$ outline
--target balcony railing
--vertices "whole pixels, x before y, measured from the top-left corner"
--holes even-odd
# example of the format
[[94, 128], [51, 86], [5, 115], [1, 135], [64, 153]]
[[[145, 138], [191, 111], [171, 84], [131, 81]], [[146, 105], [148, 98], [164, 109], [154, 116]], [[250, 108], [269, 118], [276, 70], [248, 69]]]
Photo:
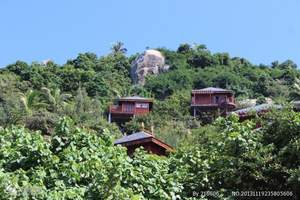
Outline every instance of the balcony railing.
[[133, 114], [135, 113], [134, 109], [126, 109], [126, 108], [122, 110], [122, 106], [115, 105], [111, 105], [110, 108], [110, 112], [113, 113], [120, 113], [129, 114]]
[[208, 103], [204, 103], [196, 102], [194, 98], [192, 98], [191, 103], [193, 105], [206, 105], [215, 106], [219, 106], [225, 103], [231, 105], [235, 105], [235, 100], [229, 99], [224, 100], [226, 101], [221, 101], [217, 102], [213, 101]]

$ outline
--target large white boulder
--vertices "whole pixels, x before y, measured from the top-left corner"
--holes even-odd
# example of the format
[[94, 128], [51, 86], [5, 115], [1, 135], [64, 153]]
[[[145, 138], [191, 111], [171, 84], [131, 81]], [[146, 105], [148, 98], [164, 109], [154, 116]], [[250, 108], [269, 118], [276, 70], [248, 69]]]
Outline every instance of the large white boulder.
[[132, 64], [131, 69], [131, 77], [134, 83], [137, 84], [144, 85], [145, 83], [145, 77], [150, 74], [158, 74], [162, 72], [169, 70], [169, 66], [165, 65], [165, 59], [163, 55], [159, 51], [155, 50], [146, 50], [146, 51], [135, 59]]

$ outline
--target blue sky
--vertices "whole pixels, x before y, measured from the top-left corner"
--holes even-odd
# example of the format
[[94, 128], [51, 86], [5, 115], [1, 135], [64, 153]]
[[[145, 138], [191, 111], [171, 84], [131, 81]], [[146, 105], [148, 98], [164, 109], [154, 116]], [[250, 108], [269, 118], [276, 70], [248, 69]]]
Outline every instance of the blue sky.
[[0, 67], [21, 60], [28, 62], [51, 59], [60, 64], [65, 63], [67, 59], [74, 58], [81, 52], [93, 52], [99, 55], [107, 54], [111, 45], [116, 41], [124, 42], [129, 55], [145, 50], [145, 47], [166, 47], [175, 50], [181, 42], [206, 44], [212, 52], [228, 52], [232, 56], [244, 57], [256, 64], [262, 63], [268, 64], [275, 60], [283, 61], [290, 58], [300, 66], [300, 0], [228, 0], [224, 1], [216, 0], [126, 0], [42, 0], [0, 0]]

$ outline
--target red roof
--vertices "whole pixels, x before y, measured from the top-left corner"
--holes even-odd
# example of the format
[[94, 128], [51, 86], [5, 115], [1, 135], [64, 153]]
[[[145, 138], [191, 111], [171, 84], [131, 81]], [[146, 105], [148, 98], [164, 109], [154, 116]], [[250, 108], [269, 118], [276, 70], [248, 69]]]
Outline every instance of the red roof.
[[206, 94], [221, 93], [231, 93], [232, 95], [233, 91], [231, 90], [229, 90], [220, 88], [208, 87], [209, 88], [198, 89], [192, 90], [192, 94]]

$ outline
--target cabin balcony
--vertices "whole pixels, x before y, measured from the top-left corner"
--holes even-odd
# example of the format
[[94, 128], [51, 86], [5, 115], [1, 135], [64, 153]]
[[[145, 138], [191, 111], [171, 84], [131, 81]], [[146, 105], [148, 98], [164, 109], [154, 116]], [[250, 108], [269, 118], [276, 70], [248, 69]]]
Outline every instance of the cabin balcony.
[[191, 105], [193, 107], [221, 107], [225, 105], [229, 107], [230, 109], [234, 109], [236, 107], [235, 100], [233, 98], [229, 98], [225, 100], [221, 101], [215, 101], [203, 102], [195, 101], [197, 100], [193, 97], [192, 96]]
[[219, 104], [209, 103], [200, 103], [192, 102], [191, 105], [193, 107], [219, 107]]
[[109, 109], [109, 112], [113, 114], [134, 114], [135, 112], [135, 110], [133, 109], [122, 109], [122, 106], [116, 105], [111, 105]]

